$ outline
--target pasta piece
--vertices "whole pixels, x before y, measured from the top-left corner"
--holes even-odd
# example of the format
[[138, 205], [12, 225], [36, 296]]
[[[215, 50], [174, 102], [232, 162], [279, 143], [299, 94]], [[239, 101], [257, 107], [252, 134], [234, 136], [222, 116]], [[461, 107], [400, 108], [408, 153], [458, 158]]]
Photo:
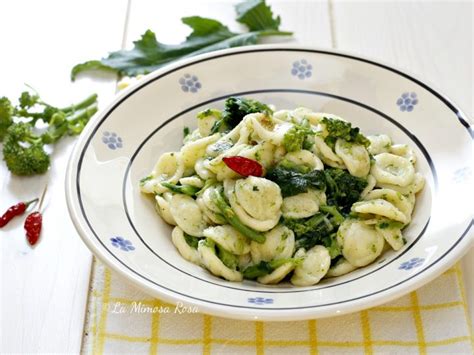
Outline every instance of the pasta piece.
[[294, 258], [303, 258], [303, 261], [295, 267], [293, 275], [291, 279], [291, 283], [297, 286], [310, 286], [318, 283], [327, 273], [330, 267], [331, 260], [329, 252], [324, 246], [317, 245], [306, 252], [304, 249], [299, 249], [295, 254]]
[[309, 217], [315, 214], [319, 211], [319, 205], [325, 202], [326, 198], [324, 192], [312, 189], [309, 189], [307, 192], [284, 198], [282, 205], [282, 211], [283, 217], [288, 218], [294, 218], [296, 219]]
[[204, 236], [211, 239], [225, 249], [233, 254], [237, 255], [241, 255], [246, 254], [250, 252], [250, 243], [246, 237], [241, 234], [229, 225], [225, 225], [221, 226], [213, 227], [206, 228], [203, 232]]
[[197, 197], [196, 202], [200, 208], [207, 224], [225, 224], [226, 222], [224, 218], [219, 214], [211, 209], [207, 206], [204, 200], [203, 195], [201, 195]]
[[365, 224], [360, 221], [350, 220], [346, 219], [340, 227], [337, 233], [337, 239], [338, 243], [341, 247], [344, 258], [352, 265], [356, 267], [360, 267], [365, 266], [371, 263], [381, 254], [384, 247], [384, 238], [372, 227]]
[[232, 281], [242, 281], [243, 277], [241, 273], [235, 270], [229, 268], [219, 259], [215, 253], [215, 249], [209, 246], [206, 240], [200, 240], [198, 244], [198, 250], [202, 264], [214, 275], [222, 277], [227, 280]]
[[245, 119], [247, 124], [249, 124], [253, 131], [258, 137], [258, 140], [264, 141], [268, 141], [276, 145], [281, 145], [284, 137], [287, 131], [294, 126], [290, 123], [273, 118], [261, 113], [254, 113], [246, 116]]
[[180, 184], [184, 185], [188, 185], [196, 187], [201, 188], [204, 186], [204, 182], [199, 177], [194, 175], [194, 176], [185, 177], [180, 179], [179, 180]]
[[280, 209], [282, 202], [281, 192], [279, 186], [273, 182], [264, 178], [250, 176], [245, 179], [240, 179], [236, 181], [234, 189], [229, 197], [229, 201], [233, 210], [243, 223], [259, 231], [267, 231], [274, 227], [278, 222], [281, 215]]
[[391, 138], [384, 134], [380, 134], [382, 135], [373, 135], [365, 137], [370, 141], [370, 144], [368, 148], [367, 148], [370, 154], [375, 155], [382, 153], [389, 152], [392, 144]]
[[264, 243], [258, 243], [253, 240], [250, 244], [250, 250], [253, 264], [257, 264], [261, 261], [270, 261], [276, 259], [290, 258], [293, 254], [295, 249], [295, 239], [293, 231], [285, 226], [280, 225], [265, 234], [266, 239]]
[[360, 197], [363, 198], [371, 191], [373, 190], [376, 185], [376, 180], [373, 176], [369, 174], [366, 179], [367, 179], [367, 185], [362, 192], [361, 191]]
[[405, 144], [395, 144], [397, 145], [392, 145], [389, 150], [390, 153], [403, 157], [409, 160], [412, 164], [416, 164], [416, 156], [412, 148]]
[[221, 113], [221, 112], [217, 110], [210, 109], [200, 112], [198, 115], [198, 129], [201, 136], [204, 137], [208, 136], [211, 134], [212, 128], [216, 122], [220, 119]]
[[402, 234], [401, 229], [396, 227], [391, 226], [389, 223], [383, 224], [385, 223], [380, 223], [375, 226], [376, 231], [381, 235], [382, 235], [386, 242], [396, 251], [400, 250], [405, 244]]
[[314, 137], [315, 143], [313, 147], [313, 152], [326, 164], [332, 167], [339, 168], [345, 168], [344, 164], [341, 158], [335, 154], [329, 146], [325, 143], [324, 139], [316, 134]]
[[193, 248], [186, 242], [183, 231], [180, 227], [175, 227], [172, 232], [172, 241], [175, 246], [183, 258], [195, 264], [200, 264], [201, 262], [200, 256], [197, 249]]
[[358, 268], [354, 266], [345, 259], [344, 258], [340, 258], [336, 263], [335, 265], [331, 267], [325, 276], [326, 277], [337, 277], [351, 272]]
[[219, 133], [214, 134], [214, 135], [202, 138], [192, 142], [185, 144], [181, 149], [181, 153], [184, 164], [187, 167], [194, 167], [198, 159], [204, 157], [206, 152], [206, 148], [211, 144], [217, 141], [220, 137]]
[[311, 152], [307, 150], [301, 150], [297, 151], [288, 153], [284, 156], [284, 160], [295, 164], [296, 165], [303, 165], [308, 167], [312, 170], [323, 170], [324, 166], [322, 162], [316, 155]]
[[377, 187], [386, 188], [398, 191], [404, 195], [414, 194], [417, 193], [422, 190], [425, 184], [425, 180], [422, 174], [417, 172], [415, 174], [413, 182], [409, 185], [404, 187], [391, 184], [381, 183], [377, 182]]
[[399, 192], [389, 189], [375, 189], [370, 192], [365, 196], [364, 200], [368, 200], [381, 199], [385, 200], [389, 202], [393, 205], [405, 215], [408, 222], [408, 224], [411, 219], [412, 205], [408, 199]]
[[155, 195], [155, 202], [156, 200], [155, 208], [158, 214], [162, 217], [165, 222], [171, 225], [176, 225], [176, 222], [173, 217], [170, 211], [170, 208], [169, 203], [166, 199], [159, 195]]
[[373, 214], [382, 216], [402, 223], [407, 224], [409, 220], [407, 216], [401, 211], [391, 203], [383, 199], [375, 199], [368, 201], [363, 201], [357, 202], [353, 204], [351, 210], [354, 212], [365, 214]]
[[375, 164], [372, 166], [371, 173], [376, 179], [378, 183], [383, 183], [392, 184], [400, 186], [407, 186], [413, 182], [415, 175], [415, 171], [413, 166], [408, 159], [389, 153], [382, 153], [374, 156]]
[[286, 277], [294, 268], [295, 267], [293, 262], [287, 262], [274, 270], [269, 274], [262, 276], [257, 279], [258, 282], [264, 284], [276, 284], [278, 283]]
[[209, 180], [215, 178], [215, 174], [208, 169], [208, 165], [209, 161], [205, 158], [201, 158], [197, 160], [195, 164], [194, 169], [196, 173], [201, 179], [205, 180]]
[[199, 206], [194, 199], [189, 196], [181, 194], [175, 194], [170, 203], [170, 211], [176, 223], [183, 231], [192, 236], [198, 237], [202, 235], [203, 230], [207, 227], [203, 220], [203, 216]]
[[274, 154], [276, 146], [269, 142], [263, 142], [253, 146], [247, 146], [240, 151], [238, 155], [244, 157], [258, 161], [263, 167], [267, 169], [273, 165], [274, 159]]
[[251, 255], [250, 253], [246, 253], [248, 254], [238, 255], [238, 264], [239, 270], [243, 270], [249, 266], [250, 266], [252, 262]]
[[364, 146], [356, 144], [352, 144], [345, 141], [341, 139], [337, 139], [335, 146], [335, 153], [341, 158], [350, 174], [357, 177], [363, 177], [367, 176], [371, 168], [370, 163], [370, 158], [368, 152]]
[[160, 184], [162, 182], [176, 183], [183, 175], [185, 168], [180, 153], [172, 152], [168, 152], [161, 155], [149, 177], [143, 180], [140, 184], [140, 188], [143, 193], [161, 194], [169, 190]]

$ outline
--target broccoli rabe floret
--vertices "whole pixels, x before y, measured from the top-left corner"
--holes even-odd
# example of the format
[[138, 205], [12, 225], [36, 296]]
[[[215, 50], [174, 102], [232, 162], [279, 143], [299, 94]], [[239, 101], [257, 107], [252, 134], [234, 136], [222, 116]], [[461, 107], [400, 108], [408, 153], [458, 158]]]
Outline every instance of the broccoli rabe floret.
[[[81, 133], [86, 124], [97, 110], [97, 95], [91, 95], [80, 103], [63, 108], [54, 107], [42, 101], [37, 93], [23, 92], [20, 97], [18, 106], [13, 107], [8, 99], [4, 98], [0, 99], [0, 139], [4, 140], [3, 155], [9, 169], [13, 174], [22, 175], [42, 174], [47, 170], [50, 164], [50, 158], [44, 149], [44, 145], [55, 143], [66, 135], [76, 135]], [[40, 135], [35, 133], [36, 125], [38, 121], [42, 122], [43, 133]]]
[[8, 128], [13, 124], [13, 112], [14, 110], [12, 105], [9, 99], [5, 97], [1, 97], [0, 100], [0, 141], [4, 141], [3, 140]]
[[308, 140], [308, 136], [312, 136], [315, 134], [308, 126], [295, 124], [294, 126], [285, 133], [283, 140], [283, 144], [287, 152], [291, 152], [300, 150], [304, 148], [304, 143]]
[[366, 137], [359, 132], [359, 128], [355, 127], [352, 127], [351, 123], [336, 119], [324, 117], [321, 122], [325, 125], [328, 135], [325, 139], [325, 141], [330, 147], [334, 149], [335, 143], [339, 138], [349, 142], [364, 145], [362, 146], [369, 147], [370, 141]]
[[222, 113], [222, 118], [215, 122], [212, 128], [210, 133], [213, 134], [222, 130], [229, 130], [233, 128], [238, 125], [243, 118], [248, 114], [253, 113], [266, 113], [271, 114], [272, 110], [266, 105], [260, 102], [255, 100], [242, 98], [238, 97], [231, 97], [225, 100], [225, 107]]
[[50, 156], [43, 150], [44, 144], [40, 136], [33, 134], [31, 126], [25, 123], [18, 123], [11, 126], [7, 131], [4, 142], [3, 151], [4, 159], [8, 168], [13, 174], [20, 175], [28, 175], [41, 174], [46, 172], [50, 164]]

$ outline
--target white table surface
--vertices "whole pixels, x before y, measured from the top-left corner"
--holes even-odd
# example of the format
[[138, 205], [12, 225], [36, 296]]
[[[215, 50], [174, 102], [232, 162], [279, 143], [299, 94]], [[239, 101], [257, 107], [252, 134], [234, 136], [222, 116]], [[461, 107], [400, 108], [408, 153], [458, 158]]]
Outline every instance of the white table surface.
[[[34, 86], [46, 101], [63, 105], [80, 100], [92, 92], [98, 92], [102, 108], [114, 96], [115, 82], [113, 77], [102, 74], [100, 79], [82, 78], [75, 83], [69, 81], [70, 67], [79, 62], [100, 57], [108, 51], [130, 46], [132, 41], [149, 28], [155, 31], [159, 40], [166, 42], [180, 42], [188, 32], [178, 19], [187, 15], [201, 15], [220, 19], [232, 29], [240, 29], [234, 20], [233, 1], [180, 1], [165, 2], [153, 0], [73, 0], [69, 1], [51, 0], [6, 0], [0, 2], [0, 44], [0, 94], [15, 99], [24, 88], [23, 82]], [[0, 230], [0, 317], [0, 352], [32, 353], [45, 352], [76, 353], [80, 352], [92, 257], [78, 236], [68, 216], [64, 191], [65, 169], [74, 139], [67, 139], [56, 147], [51, 171], [45, 176], [26, 178], [12, 177], [2, 162], [0, 166], [1, 211], [16, 202], [38, 195], [47, 181], [49, 187], [41, 242], [33, 250], [27, 245], [20, 219]], [[334, 0], [308, 1], [271, 0], [275, 13], [282, 15], [282, 28], [295, 31], [295, 42], [325, 48], [335, 48], [370, 57], [411, 72], [448, 94], [469, 116], [473, 118], [473, 1], [344, 1]], [[463, 261], [471, 318], [473, 314], [473, 297], [474, 253], [472, 249]]]

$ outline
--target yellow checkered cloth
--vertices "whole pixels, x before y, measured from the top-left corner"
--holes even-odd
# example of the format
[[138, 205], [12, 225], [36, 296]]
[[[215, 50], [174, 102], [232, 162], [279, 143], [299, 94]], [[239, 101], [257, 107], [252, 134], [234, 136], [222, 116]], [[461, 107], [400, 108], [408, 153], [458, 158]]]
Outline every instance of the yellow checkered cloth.
[[140, 291], [99, 263], [95, 261], [83, 346], [83, 353], [166, 354], [170, 353], [185, 354], [332, 354], [336, 353], [355, 354], [371, 353], [472, 354], [474, 350], [472, 329], [468, 314], [461, 269], [459, 263], [432, 282], [416, 291], [387, 304], [356, 313], [332, 318], [293, 322], [260, 322], [232, 320], [200, 314], [174, 314], [175, 307], [153, 298]]

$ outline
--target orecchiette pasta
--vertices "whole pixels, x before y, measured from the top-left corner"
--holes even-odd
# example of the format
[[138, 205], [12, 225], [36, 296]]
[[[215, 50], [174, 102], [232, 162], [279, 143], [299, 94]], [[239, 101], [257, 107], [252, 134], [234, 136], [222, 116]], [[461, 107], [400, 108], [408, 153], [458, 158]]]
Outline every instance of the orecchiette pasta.
[[371, 173], [379, 183], [383, 183], [392, 184], [400, 186], [407, 186], [413, 182], [415, 175], [415, 171], [413, 165], [408, 159], [389, 153], [382, 153], [374, 156], [375, 162], [371, 169]]
[[197, 249], [193, 248], [186, 242], [183, 231], [180, 227], [175, 227], [172, 232], [172, 241], [175, 246], [183, 258], [195, 264], [199, 265], [201, 261], [200, 256]]
[[269, 285], [288, 281], [295, 286], [310, 286], [322, 282], [332, 282], [329, 278], [341, 276], [371, 263], [388, 250], [401, 250], [405, 244], [404, 229], [411, 221], [417, 195], [425, 186], [425, 177], [416, 170], [417, 161], [414, 150], [406, 144], [397, 144], [386, 134], [365, 137], [358, 128], [335, 114], [316, 112], [304, 107], [274, 112], [273, 106], [249, 99], [232, 97], [225, 100], [224, 109], [207, 109], [198, 114], [197, 127], [184, 137], [182, 146], [178, 151], [161, 154], [150, 174], [139, 181], [141, 192], [151, 195], [156, 211], [163, 221], [172, 226], [171, 241], [183, 259], [201, 266], [217, 277], [236, 282], [246, 279]]
[[309, 286], [318, 283], [326, 274], [330, 268], [331, 260], [328, 250], [323, 246], [317, 245], [306, 252], [304, 249], [299, 249], [294, 256], [297, 258], [303, 258], [303, 261], [295, 267], [294, 273], [291, 279], [291, 283], [297, 286]]

